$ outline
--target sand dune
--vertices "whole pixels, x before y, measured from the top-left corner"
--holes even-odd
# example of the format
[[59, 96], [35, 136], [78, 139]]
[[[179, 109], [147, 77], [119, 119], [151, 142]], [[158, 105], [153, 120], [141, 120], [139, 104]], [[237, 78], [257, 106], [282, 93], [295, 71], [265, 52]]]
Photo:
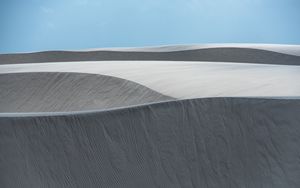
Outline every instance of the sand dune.
[[42, 112], [46, 111], [50, 112], [57, 111], [70, 111], [91, 110], [96, 109], [101, 110], [111, 108], [128, 106], [156, 102], [170, 100], [174, 98], [165, 96], [150, 89], [136, 83], [118, 78], [108, 76], [77, 73], [53, 73], [30, 73], [8, 74], [0, 74], [0, 112]]
[[170, 52], [175, 51], [194, 50], [199, 49], [220, 48], [242, 48], [257, 49], [276, 52], [286, 54], [300, 56], [300, 46], [298, 45], [266, 44], [249, 44], [233, 43], [231, 44], [209, 44], [181, 45], [174, 45], [156, 46], [142, 47], [120, 48], [100, 48], [96, 49], [80, 50], [77, 51], [99, 51], [103, 50], [112, 51], [129, 51], [148, 52]]
[[300, 82], [295, 82], [300, 79], [300, 66], [266, 65], [257, 64], [235, 63], [203, 62], [185, 62], [163, 61], [100, 61], [98, 62], [70, 62], [48, 63], [0, 65], [0, 75], [4, 73], [29, 72], [80, 72], [113, 76], [132, 81], [150, 88], [155, 91], [171, 97], [183, 99], [193, 98], [214, 97], [270, 97], [274, 96], [279, 97], [300, 97]]
[[300, 115], [300, 46], [284, 45], [215, 44], [209, 45], [171, 46], [123, 49], [101, 49], [85, 51], [70, 51], [42, 52], [22, 54], [0, 54], [0, 188], [61, 187], [86, 187], [131, 188], [135, 187], [192, 188], [246, 187], [250, 188], [265, 187], [280, 188], [284, 187], [295, 188], [300, 187]]
[[[32, 63], [45, 62], [54, 62], [77, 61], [97, 61], [120, 60], [152, 60], [163, 61], [167, 60], [172, 61], [203, 61], [226, 62], [241, 62], [248, 63], [271, 64], [296, 65], [300, 65], [300, 57], [297, 50], [294, 50], [294, 54], [298, 54], [298, 55], [291, 55], [287, 53], [281, 53], [273, 51], [269, 51], [264, 49], [246, 48], [241, 48], [229, 46], [225, 47], [190, 49], [186, 46], [187, 50], [183, 49], [179, 51], [178, 50], [162, 51], [157, 50], [147, 51], [131, 51], [133, 50], [126, 51], [122, 50], [118, 51], [112, 50], [86, 51], [77, 52], [67, 51], [57, 51], [41, 52], [21, 54], [4, 54], [0, 55], [0, 64]], [[285, 50], [279, 50], [283, 52]]]
[[207, 187], [211, 188], [228, 187], [234, 188], [247, 187], [272, 187], [276, 188], [289, 187], [298, 187], [300, 183], [299, 175], [300, 171], [299, 157], [300, 131], [300, 100], [245, 99], [235, 98], [215, 98], [168, 102], [117, 110], [96, 112], [49, 114], [9, 115], [0, 118], [0, 124], [1, 182], [4, 187], [94, 187], [150, 187]]

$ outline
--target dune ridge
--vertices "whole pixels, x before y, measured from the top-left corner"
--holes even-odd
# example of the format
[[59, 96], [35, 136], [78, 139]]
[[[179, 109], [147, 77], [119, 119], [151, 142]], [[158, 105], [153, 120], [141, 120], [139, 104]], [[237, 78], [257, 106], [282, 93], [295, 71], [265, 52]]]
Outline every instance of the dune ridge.
[[300, 56], [260, 49], [250, 48], [229, 47], [208, 48], [174, 51], [137, 51], [115, 51], [111, 50], [89, 51], [53, 51], [29, 53], [11, 54], [0, 54], [0, 64], [7, 64], [30, 63], [53, 62], [80, 61], [95, 61], [128, 60], [132, 61], [139, 60], [153, 60], [162, 61], [166, 60], [171, 61], [203, 61], [226, 62], [254, 63], [263, 64], [270, 64], [293, 65], [300, 65]]

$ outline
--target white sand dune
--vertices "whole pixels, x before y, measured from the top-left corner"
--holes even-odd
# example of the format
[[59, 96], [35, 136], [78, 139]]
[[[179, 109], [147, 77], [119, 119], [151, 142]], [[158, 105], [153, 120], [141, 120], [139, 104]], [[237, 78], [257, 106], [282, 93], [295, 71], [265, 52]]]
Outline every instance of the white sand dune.
[[0, 65], [0, 74], [7, 73], [34, 72], [72, 72], [98, 74], [117, 77], [135, 82], [150, 88], [158, 92], [171, 97], [183, 99], [192, 98], [215, 97], [300, 97], [300, 82], [296, 82], [300, 79], [300, 66], [272, 65], [249, 64], [243, 63], [196, 62], [150, 61], [101, 61], [99, 62], [70, 62], [48, 63], [22, 64], [4, 65]]

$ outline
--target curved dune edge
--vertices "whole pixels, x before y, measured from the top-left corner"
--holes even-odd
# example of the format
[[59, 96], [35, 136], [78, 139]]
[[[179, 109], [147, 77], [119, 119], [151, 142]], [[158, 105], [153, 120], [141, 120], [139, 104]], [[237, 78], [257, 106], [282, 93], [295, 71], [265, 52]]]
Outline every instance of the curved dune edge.
[[148, 52], [138, 51], [115, 51], [111, 50], [95, 51], [79, 51], [75, 52], [69, 51], [51, 51], [31, 53], [15, 54], [4, 54], [0, 55], [0, 64], [7, 64], [30, 63], [53, 62], [83, 61], [111, 61], [115, 60], [130, 61], [142, 60], [147, 61], [147, 60], [164, 61], [203, 61], [226, 62], [252, 63], [265, 64], [294, 65], [300, 65], [300, 56], [285, 54], [261, 49], [230, 47], [221, 47], [217, 48], [208, 48], [174, 51], [158, 52], [152, 51]]
[[173, 98], [161, 94], [137, 83], [119, 78], [97, 74], [54, 72], [39, 72], [35, 73], [22, 73], [0, 74], [0, 112], [42, 112], [65, 111], [76, 111], [97, 109], [97, 110], [148, 103], [161, 101], [172, 100]]
[[102, 113], [111, 113], [124, 111], [129, 110], [136, 110], [145, 108], [150, 107], [150, 108], [158, 106], [167, 106], [172, 105], [176, 103], [189, 103], [189, 102], [205, 100], [210, 101], [217, 100], [222, 100], [227, 101], [225, 100], [241, 101], [246, 100], [245, 101], [260, 101], [264, 102], [264, 101], [293, 102], [293, 101], [300, 102], [300, 97], [296, 96], [292, 97], [286, 97], [284, 96], [280, 97], [268, 96], [263, 97], [209, 97], [201, 98], [181, 99], [171, 98], [170, 100], [150, 102], [149, 103], [129, 105], [127, 106], [114, 107], [103, 109], [84, 110], [66, 111], [34, 112], [0, 112], [0, 118], [21, 117], [19, 118], [26, 117], [56, 117], [65, 116], [82, 115], [86, 115], [90, 114], [90, 115]]
[[300, 181], [298, 177], [300, 170], [299, 158], [300, 130], [299, 124], [300, 100], [228, 98], [212, 98], [210, 99], [195, 99], [169, 102], [108, 111], [59, 115], [11, 117], [0, 117], [0, 143], [6, 147], [0, 147], [1, 157], [2, 181], [9, 187], [131, 187], [155, 187], [159, 185], [166, 187], [282, 187], [299, 187]]

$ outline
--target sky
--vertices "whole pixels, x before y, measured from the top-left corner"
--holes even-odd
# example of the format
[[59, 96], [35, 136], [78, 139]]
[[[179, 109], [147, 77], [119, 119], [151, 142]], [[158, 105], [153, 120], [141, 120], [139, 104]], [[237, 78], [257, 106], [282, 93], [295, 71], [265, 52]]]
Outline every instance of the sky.
[[0, 0], [0, 53], [26, 52], [52, 50], [74, 50], [107, 47], [131, 47], [165, 45], [182, 44], [227, 43], [258, 43], [281, 44], [300, 44], [300, 0]]

